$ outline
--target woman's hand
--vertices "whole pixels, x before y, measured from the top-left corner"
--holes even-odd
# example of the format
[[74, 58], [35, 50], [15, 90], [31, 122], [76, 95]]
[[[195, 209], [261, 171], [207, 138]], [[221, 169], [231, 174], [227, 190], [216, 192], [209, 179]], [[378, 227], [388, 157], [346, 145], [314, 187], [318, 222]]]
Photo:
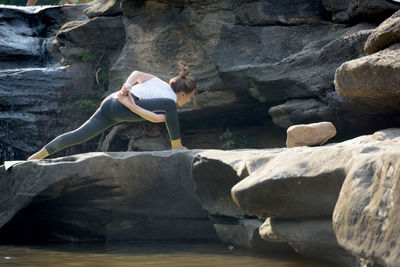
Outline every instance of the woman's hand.
[[129, 109], [133, 111], [136, 110], [137, 106], [132, 96], [129, 92], [129, 90], [127, 94], [124, 93], [126, 92], [122, 89], [119, 91], [118, 91], [117, 95], [119, 102]]
[[129, 90], [130, 89], [123, 86], [120, 91], [117, 92], [117, 96], [120, 103], [124, 105], [127, 108], [134, 113], [138, 114], [138, 115], [147, 120], [156, 123], [165, 122], [166, 118], [164, 114], [157, 114], [151, 111], [142, 108], [136, 104]]
[[128, 94], [130, 91], [130, 87], [125, 83], [124, 83], [121, 88], [118, 92], [120, 92], [124, 95], [128, 95]]

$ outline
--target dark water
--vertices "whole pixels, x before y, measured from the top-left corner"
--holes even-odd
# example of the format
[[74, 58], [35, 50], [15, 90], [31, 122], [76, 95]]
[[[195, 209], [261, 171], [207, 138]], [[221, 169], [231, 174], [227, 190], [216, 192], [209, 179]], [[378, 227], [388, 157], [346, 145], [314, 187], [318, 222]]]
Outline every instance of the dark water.
[[247, 266], [282, 267], [332, 267], [335, 265], [312, 261], [301, 258], [294, 254], [287, 255], [271, 254], [270, 255], [250, 253], [220, 244], [176, 244], [166, 243], [162, 244], [156, 243], [128, 243], [130, 244], [91, 245], [62, 245], [40, 246], [14, 246], [4, 245], [0, 246], [0, 266], [15, 266], [46, 267], [55, 266], [59, 267], [84, 266], [102, 267], [125, 266], [159, 266], [168, 267], [193, 266], [197, 267], [220, 266]]

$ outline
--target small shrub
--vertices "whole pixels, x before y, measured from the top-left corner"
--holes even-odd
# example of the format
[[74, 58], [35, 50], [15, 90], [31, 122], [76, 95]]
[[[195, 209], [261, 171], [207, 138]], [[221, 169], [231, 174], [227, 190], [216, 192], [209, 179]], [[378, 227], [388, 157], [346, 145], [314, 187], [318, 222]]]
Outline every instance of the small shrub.
[[244, 136], [240, 138], [235, 135], [227, 128], [225, 132], [219, 137], [222, 143], [221, 147], [224, 149], [229, 150], [234, 149], [247, 148], [249, 147], [249, 143], [247, 138], [248, 137]]

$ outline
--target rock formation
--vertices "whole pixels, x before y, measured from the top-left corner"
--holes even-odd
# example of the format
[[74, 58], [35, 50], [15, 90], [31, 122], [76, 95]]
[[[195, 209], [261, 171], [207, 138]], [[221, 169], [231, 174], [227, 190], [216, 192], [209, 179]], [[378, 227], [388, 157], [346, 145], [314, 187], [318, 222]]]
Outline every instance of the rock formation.
[[[133, 69], [156, 74], [166, 81], [177, 73], [176, 63], [181, 59], [189, 65], [198, 82], [200, 109], [195, 109], [189, 105], [179, 110], [184, 144], [190, 148], [220, 148], [219, 137], [228, 138], [229, 145], [241, 143], [260, 149], [224, 151], [219, 150], [92, 153], [20, 164], [7, 171], [0, 167], [0, 240], [23, 238], [34, 240], [100, 241], [115, 240], [218, 240], [255, 250], [278, 251], [293, 249], [300, 254], [349, 266], [359, 263], [398, 266], [397, 196], [399, 129], [378, 130], [399, 125], [399, 69], [398, 7], [379, 0], [218, 1], [148, 0], [98, 0], [89, 5], [24, 8], [1, 6], [0, 51], [0, 160], [22, 159], [59, 134], [75, 128], [88, 118], [103, 97], [117, 90]], [[108, 130], [99, 138], [53, 156], [90, 151], [165, 150], [168, 143], [164, 127], [147, 123], [122, 124]], [[322, 122], [334, 123], [338, 134], [332, 141], [350, 140], [317, 147], [283, 148], [286, 129], [294, 125]]]
[[[182, 133], [187, 146], [193, 148], [221, 148], [219, 138], [227, 128], [248, 139], [248, 146], [256, 148], [283, 147], [286, 128], [293, 125], [329, 121], [338, 129], [337, 141], [396, 125], [398, 121], [391, 110], [373, 110], [369, 102], [339, 97], [333, 83], [335, 70], [344, 62], [364, 56], [364, 44], [376, 26], [399, 8], [383, 1], [303, 1], [182, 1], [148, 0], [144, 1], [102, 0], [88, 5], [23, 8], [1, 7], [2, 18], [7, 18], [2, 30], [4, 34], [1, 57], [5, 59], [2, 63], [1, 82], [2, 107], [1, 126], [4, 130], [0, 143], [1, 160], [23, 159], [59, 134], [76, 128], [88, 118], [104, 96], [117, 90], [132, 70], [137, 69], [153, 73], [166, 80], [177, 74], [176, 64], [180, 59], [189, 65], [198, 82], [200, 109], [196, 110], [189, 106], [180, 110]], [[120, 151], [150, 149], [139, 144], [151, 138], [166, 139], [165, 128], [156, 136], [147, 133], [148, 125], [136, 124], [121, 132], [116, 130], [107, 138], [108, 132], [101, 138], [59, 153], [57, 156], [79, 152], [96, 151], [99, 147]], [[34, 91], [29, 104], [20, 100]], [[371, 123], [371, 118], [380, 117], [375, 123]], [[139, 131], [146, 134], [131, 134]], [[102, 143], [112, 139], [112, 143]]]
[[128, 240], [219, 240], [232, 245], [265, 252], [288, 251], [289, 245], [299, 254], [332, 262], [345, 266], [355, 266], [357, 260], [394, 266], [398, 264], [396, 240], [396, 198], [397, 164], [400, 135], [400, 129], [388, 129], [340, 143], [316, 147], [302, 147], [256, 150], [258, 149], [225, 151], [217, 150], [99, 153], [90, 153], [55, 159], [27, 162], [15, 166], [7, 171], [0, 167], [1, 198], [0, 215], [1, 225], [0, 240], [54, 240], [83, 241]]
[[380, 24], [371, 34], [368, 38], [365, 44], [365, 53], [371, 54], [360, 58], [345, 62], [336, 70], [335, 77], [335, 86], [339, 95], [349, 99], [358, 100], [356, 101], [367, 103], [372, 106], [377, 114], [387, 113], [388, 114], [393, 113], [395, 118], [399, 116], [396, 114], [400, 108], [399, 95], [398, 61], [396, 59], [399, 55], [400, 47], [397, 41], [400, 41], [399, 28], [399, 12], [397, 12]]

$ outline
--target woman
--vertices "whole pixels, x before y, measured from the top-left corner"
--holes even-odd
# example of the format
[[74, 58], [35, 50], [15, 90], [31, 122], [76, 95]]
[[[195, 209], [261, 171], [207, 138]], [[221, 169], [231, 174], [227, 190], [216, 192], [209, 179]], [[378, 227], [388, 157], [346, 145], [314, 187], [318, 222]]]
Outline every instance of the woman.
[[75, 130], [64, 134], [57, 137], [45, 146], [39, 151], [28, 158], [27, 160], [42, 159], [61, 150], [61, 149], [85, 142], [109, 128], [121, 122], [133, 122], [147, 120], [156, 123], [165, 122], [170, 136], [172, 149], [186, 149], [181, 142], [179, 128], [179, 122], [176, 108], [176, 104], [181, 106], [191, 101], [194, 96], [194, 105], [197, 106], [196, 91], [196, 81], [192, 78], [188, 77], [189, 71], [187, 67], [179, 65], [181, 71], [180, 75], [173, 78], [167, 83], [161, 80], [156, 76], [138, 71], [133, 72], [119, 91], [112, 94], [104, 99], [97, 111], [82, 126]]

